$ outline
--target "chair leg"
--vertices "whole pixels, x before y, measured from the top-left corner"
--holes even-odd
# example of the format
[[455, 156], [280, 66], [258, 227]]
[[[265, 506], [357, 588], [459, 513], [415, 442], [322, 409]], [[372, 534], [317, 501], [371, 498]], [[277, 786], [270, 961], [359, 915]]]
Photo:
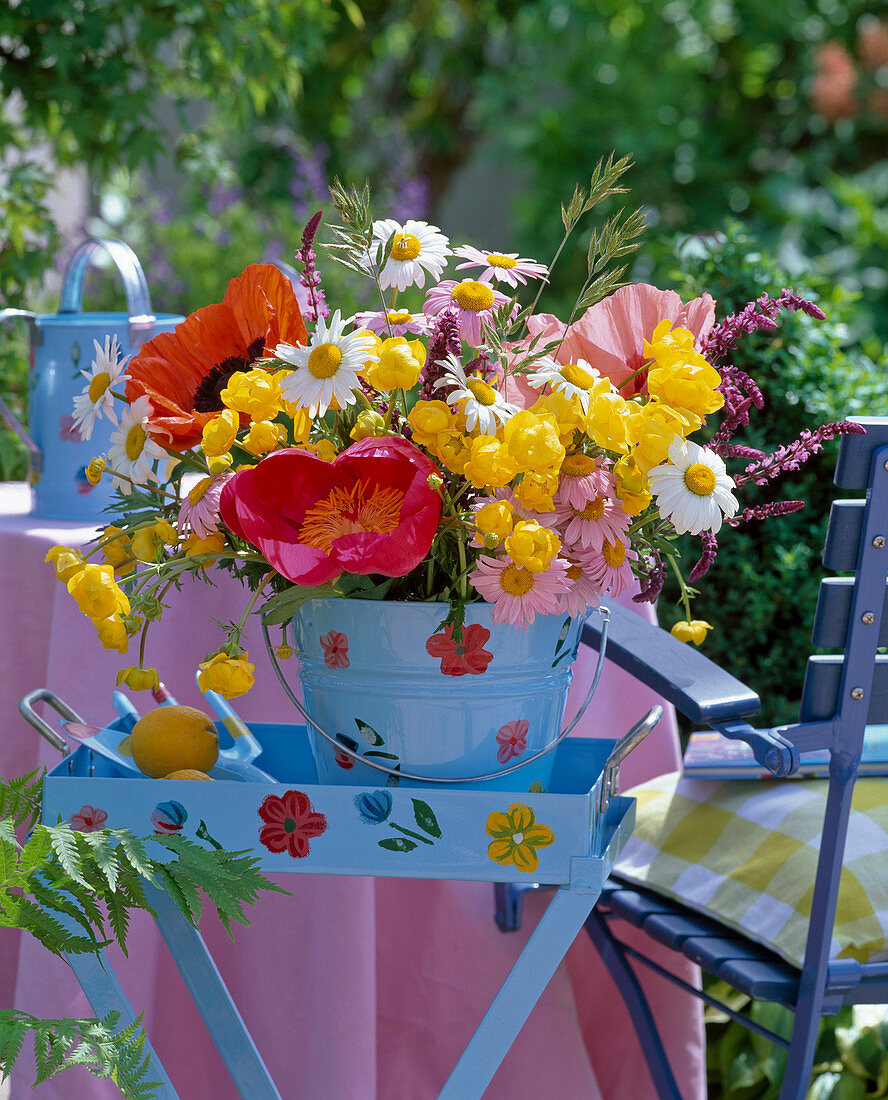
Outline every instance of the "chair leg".
[[683, 1100], [670, 1066], [649, 1005], [640, 983], [618, 941], [611, 932], [605, 919], [596, 909], [592, 911], [585, 923], [585, 928], [623, 998], [630, 1015], [655, 1088], [660, 1100]]
[[813, 990], [801, 994], [795, 1010], [795, 1015], [787, 1064], [779, 1096], [781, 1100], [804, 1100], [807, 1094], [812, 1070], [821, 1017], [820, 1013], [821, 999]]

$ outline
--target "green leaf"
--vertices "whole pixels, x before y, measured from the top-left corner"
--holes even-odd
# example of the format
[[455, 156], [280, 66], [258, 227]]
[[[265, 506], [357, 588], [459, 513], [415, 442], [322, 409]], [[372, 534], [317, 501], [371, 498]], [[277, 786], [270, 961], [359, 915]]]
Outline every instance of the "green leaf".
[[404, 837], [390, 837], [382, 840], [378, 841], [378, 845], [387, 850], [398, 852], [407, 852], [411, 851], [417, 847], [417, 842], [408, 839]]
[[294, 586], [274, 595], [262, 606], [260, 613], [263, 623], [268, 626], [286, 622], [293, 618], [304, 603], [313, 599], [324, 599], [335, 598], [341, 594], [331, 586], [324, 586], [310, 587]]
[[436, 817], [431, 807], [423, 800], [414, 798], [412, 801], [414, 811], [414, 815], [417, 825], [426, 832], [435, 837], [440, 838], [442, 834]]
[[82, 864], [77, 842], [77, 834], [66, 824], [51, 827], [41, 826], [37, 828], [46, 828], [48, 833], [52, 849], [66, 873], [77, 882], [85, 886], [89, 886], [82, 873]]
[[361, 735], [367, 743], [373, 746], [378, 746], [385, 743], [384, 738], [380, 735], [368, 724], [356, 718], [355, 721]]

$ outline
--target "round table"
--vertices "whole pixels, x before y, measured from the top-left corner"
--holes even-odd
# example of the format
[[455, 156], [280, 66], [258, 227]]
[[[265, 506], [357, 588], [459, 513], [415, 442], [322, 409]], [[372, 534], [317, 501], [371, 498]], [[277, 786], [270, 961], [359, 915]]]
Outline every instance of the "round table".
[[[206, 912], [200, 928], [284, 1100], [431, 1100], [441, 1087], [549, 899], [529, 895], [521, 932], [502, 935], [493, 922], [493, 888], [484, 883], [287, 875], [280, 882], [294, 896], [265, 895], [251, 912], [253, 924], [230, 940], [211, 911]], [[99, 647], [93, 629], [43, 558], [53, 544], [80, 546], [95, 534], [93, 528], [31, 516], [27, 485], [0, 483], [0, 714], [4, 721], [1, 773], [9, 777], [58, 762], [59, 755], [19, 716], [17, 701], [32, 688], [50, 687], [88, 721], [100, 725], [111, 718], [116, 670], [136, 661]], [[641, 1100], [654, 1094], [625, 1009], [587, 937], [578, 937], [484, 1095], [520, 1100], [541, 1095]], [[235, 1100], [237, 1094], [150, 919], [139, 916], [131, 926], [128, 961], [110, 951], [118, 975], [136, 1011], [144, 1010], [147, 1032], [183, 1100]], [[149, 633], [147, 657], [178, 701], [205, 706], [193, 680], [197, 665], [223, 639], [212, 620], [238, 618], [249, 595], [235, 580], [221, 576], [217, 587], [193, 581]], [[91, 1014], [69, 968], [27, 937], [6, 931], [0, 939], [0, 1003], [45, 1017]], [[644, 975], [673, 1065], [688, 1100], [705, 1097], [700, 1007], [660, 977]], [[575, 732], [587, 736], [618, 737], [656, 701], [649, 690], [607, 665], [595, 701]], [[296, 721], [267, 663], [255, 624], [246, 639], [257, 673], [256, 687], [236, 703], [246, 721]], [[672, 714], [623, 765], [623, 788], [679, 766], [679, 748]], [[77, 1068], [36, 1090], [38, 1098], [100, 1100], [120, 1093]], [[23, 1054], [6, 1098], [32, 1095], [33, 1067]], [[567, 712], [577, 703], [594, 654], [586, 654], [579, 667]], [[696, 970], [682, 962], [675, 971], [693, 982]], [[138, 708], [145, 710], [151, 698], [131, 693]]]

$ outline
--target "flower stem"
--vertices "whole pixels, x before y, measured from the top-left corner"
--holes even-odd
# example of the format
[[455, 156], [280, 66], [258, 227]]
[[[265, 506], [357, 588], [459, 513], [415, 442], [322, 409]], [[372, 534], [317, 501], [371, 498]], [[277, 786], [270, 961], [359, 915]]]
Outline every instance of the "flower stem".
[[691, 594], [687, 584], [679, 568], [676, 558], [670, 554], [664, 554], [664, 555], [677, 580], [680, 590], [680, 601], [685, 613], [685, 621], [691, 622], [691, 611], [690, 606]]
[[429, 845], [433, 845], [433, 841], [425, 837], [420, 834], [403, 827], [393, 822], [389, 822], [390, 827], [399, 831], [404, 834]]

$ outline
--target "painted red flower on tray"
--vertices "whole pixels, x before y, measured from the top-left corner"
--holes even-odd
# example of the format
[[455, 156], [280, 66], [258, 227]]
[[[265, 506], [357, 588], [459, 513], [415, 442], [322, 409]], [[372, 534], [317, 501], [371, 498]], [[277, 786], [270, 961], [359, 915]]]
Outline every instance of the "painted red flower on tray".
[[98, 831], [104, 828], [109, 814], [103, 809], [84, 804], [77, 813], [73, 814], [69, 817], [69, 823], [72, 829], [86, 833]]
[[324, 650], [324, 661], [327, 667], [334, 669], [340, 669], [349, 667], [348, 648], [348, 637], [343, 633], [330, 630], [327, 634], [320, 637], [320, 642]]
[[452, 624], [448, 624], [444, 631], [430, 637], [426, 643], [426, 650], [433, 657], [440, 658], [442, 674], [456, 676], [468, 674], [479, 675], [486, 672], [488, 665], [493, 658], [493, 654], [483, 648], [490, 637], [490, 631], [479, 624], [471, 624], [464, 627], [460, 642], [456, 643], [452, 636]]
[[293, 858], [303, 858], [309, 854], [309, 842], [323, 833], [327, 827], [327, 818], [314, 810], [307, 795], [301, 791], [289, 790], [281, 796], [271, 795], [266, 796], [257, 813], [264, 823], [260, 830], [259, 839], [264, 846], [274, 853], [288, 852]]
[[496, 735], [496, 740], [498, 744], [497, 759], [499, 763], [507, 763], [511, 758], [520, 756], [526, 750], [526, 739], [529, 727], [528, 720], [520, 719], [509, 723], [500, 728]]

